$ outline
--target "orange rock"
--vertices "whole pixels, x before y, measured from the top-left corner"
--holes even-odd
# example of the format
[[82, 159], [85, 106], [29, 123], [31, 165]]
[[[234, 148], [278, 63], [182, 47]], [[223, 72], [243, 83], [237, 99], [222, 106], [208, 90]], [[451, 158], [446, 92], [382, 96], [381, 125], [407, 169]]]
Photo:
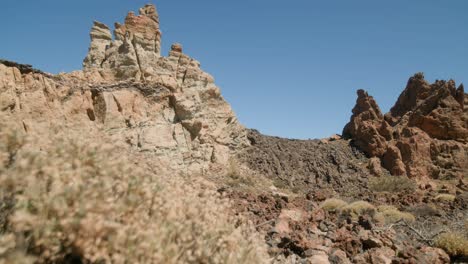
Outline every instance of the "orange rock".
[[468, 112], [464, 107], [468, 97], [464, 92], [463, 84], [457, 89], [453, 80], [447, 81], [437, 81], [433, 84], [429, 84], [422, 73], [418, 73], [409, 79], [408, 84], [388, 114], [382, 115], [379, 108], [374, 99], [362, 90], [358, 90], [358, 98], [350, 121], [343, 130], [343, 136], [348, 139], [352, 139], [355, 145], [363, 151], [370, 157], [376, 157], [382, 160], [382, 165], [394, 175], [405, 175], [419, 179], [430, 178], [459, 178], [468, 173]]

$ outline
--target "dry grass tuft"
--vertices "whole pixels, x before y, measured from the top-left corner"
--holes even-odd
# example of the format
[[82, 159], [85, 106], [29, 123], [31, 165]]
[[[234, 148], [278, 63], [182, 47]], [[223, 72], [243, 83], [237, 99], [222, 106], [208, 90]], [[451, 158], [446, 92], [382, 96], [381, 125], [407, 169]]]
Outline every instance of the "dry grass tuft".
[[399, 211], [396, 207], [389, 205], [384, 205], [376, 207], [369, 203], [364, 201], [358, 201], [348, 204], [342, 200], [334, 198], [328, 199], [322, 203], [321, 208], [327, 211], [332, 212], [339, 212], [342, 216], [347, 217], [351, 217], [351, 219], [356, 220], [363, 215], [367, 215], [373, 218], [378, 222], [384, 224], [394, 223], [403, 220], [407, 222], [415, 222], [415, 217], [411, 213]]
[[392, 208], [392, 206], [384, 206], [388, 208], [384, 209], [381, 209], [380, 206], [378, 210], [379, 212], [378, 214], [382, 216], [386, 224], [394, 223], [403, 220], [406, 222], [413, 222], [415, 221], [415, 217], [410, 213], [406, 212], [402, 212], [395, 208]]
[[376, 212], [376, 208], [371, 204], [367, 202], [363, 201], [356, 201], [342, 208], [341, 211], [342, 215], [346, 216], [350, 216], [352, 219], [356, 219], [360, 216], [363, 215], [367, 215], [374, 216]]
[[[8, 224], [8, 233], [0, 235], [0, 263], [59, 263], [72, 256], [85, 263], [264, 263], [267, 257], [264, 244], [244, 220], [227, 215], [228, 202], [197, 179], [187, 179], [174, 175], [167, 177], [157, 175], [142, 161], [137, 166], [124, 149], [117, 149], [112, 145], [85, 139], [87, 135], [54, 135], [44, 134], [37, 138], [30, 138], [24, 148], [24, 137], [3, 122], [0, 128], [0, 199], [10, 196], [15, 197], [15, 207]], [[47, 147], [39, 150], [33, 147], [47, 140]]]
[[456, 197], [454, 195], [448, 194], [440, 194], [435, 197], [436, 202], [437, 201], [442, 202], [452, 202], [454, 201]]
[[370, 189], [377, 192], [388, 192], [393, 193], [410, 191], [414, 190], [416, 186], [415, 182], [408, 178], [403, 176], [384, 176], [380, 177], [376, 177], [370, 180], [369, 185]]
[[435, 246], [440, 248], [447, 252], [451, 257], [460, 258], [468, 258], [468, 239], [462, 235], [461, 234], [451, 233], [445, 233], [438, 236], [435, 241]]
[[242, 170], [240, 165], [236, 159], [234, 158], [230, 158], [229, 161], [226, 174], [227, 177], [224, 179], [226, 180], [228, 185], [232, 187], [252, 186], [256, 185], [255, 181], [251, 175], [246, 175]]
[[320, 207], [324, 210], [326, 211], [333, 212], [337, 211], [346, 206], [347, 204], [346, 202], [340, 199], [332, 198], [330, 199], [328, 199], [323, 202]]

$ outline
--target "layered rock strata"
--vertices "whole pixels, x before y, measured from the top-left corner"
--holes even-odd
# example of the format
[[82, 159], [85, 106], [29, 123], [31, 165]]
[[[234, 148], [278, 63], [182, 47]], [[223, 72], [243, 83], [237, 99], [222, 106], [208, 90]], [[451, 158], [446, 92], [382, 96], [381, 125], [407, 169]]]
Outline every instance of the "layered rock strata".
[[410, 177], [423, 178], [445, 179], [466, 177], [468, 173], [468, 111], [465, 106], [468, 101], [468, 97], [462, 84], [457, 89], [454, 81], [438, 81], [430, 85], [425, 79], [422, 73], [418, 73], [409, 79], [406, 89], [402, 93], [388, 114], [383, 115], [374, 99], [362, 90], [358, 90], [358, 98], [350, 121], [343, 130], [343, 137], [352, 139], [355, 145], [365, 152], [368, 156], [380, 158], [383, 166], [395, 175], [406, 175]]

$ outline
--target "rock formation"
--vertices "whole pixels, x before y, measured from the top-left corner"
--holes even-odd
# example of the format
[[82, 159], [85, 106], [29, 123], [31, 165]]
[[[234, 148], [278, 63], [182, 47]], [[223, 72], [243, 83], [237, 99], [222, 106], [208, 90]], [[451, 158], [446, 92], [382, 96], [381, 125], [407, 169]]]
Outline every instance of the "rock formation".
[[159, 17], [154, 5], [147, 5], [139, 10], [139, 14], [137, 17], [133, 12], [129, 12], [123, 25], [116, 23], [114, 33], [114, 40], [112, 40], [112, 35], [109, 27], [99, 22], [94, 22], [90, 35], [91, 39], [91, 43], [88, 56], [84, 59], [83, 66], [85, 71], [98, 70], [102, 75], [111, 76], [117, 79], [123, 79], [134, 78], [137, 80], [143, 80], [150, 75], [155, 75], [160, 67], [158, 60], [161, 56], [161, 33], [159, 27]]
[[[167, 57], [161, 56], [161, 35], [157, 11], [153, 5], [146, 5], [136, 15], [130, 11], [123, 24], [116, 24], [113, 34], [108, 26], [96, 21], [91, 28], [89, 52], [83, 62], [83, 70], [55, 75], [45, 73], [26, 65], [0, 60], [0, 118], [7, 117], [12, 120], [15, 131], [21, 130], [41, 139], [52, 131], [77, 131], [84, 142], [111, 142], [116, 145], [113, 153], [120, 151], [131, 157], [129, 169], [151, 171], [152, 176], [182, 174], [186, 180], [210, 180], [201, 187], [214, 191], [192, 194], [227, 199], [231, 203], [226, 218], [239, 214], [248, 219], [263, 236], [271, 256], [265, 261], [278, 263], [448, 263], [449, 257], [444, 251], [428, 246], [426, 238], [434, 237], [441, 227], [458, 231], [466, 217], [467, 186], [464, 181], [432, 181], [417, 188], [413, 179], [390, 177], [389, 172], [395, 175], [406, 175], [418, 179], [462, 177], [468, 175], [468, 111], [465, 107], [468, 101], [462, 85], [457, 90], [453, 81], [428, 84], [420, 73], [411, 78], [407, 87], [389, 113], [384, 115], [375, 100], [361, 89], [351, 119], [344, 129], [343, 138], [337, 135], [323, 140], [295, 140], [262, 135], [258, 131], [245, 129], [238, 121], [230, 106], [223, 98], [212, 76], [202, 70], [199, 62], [183, 53], [183, 45], [173, 44]], [[381, 208], [407, 214], [414, 211], [414, 218], [432, 232], [414, 235], [414, 228], [409, 230], [397, 222], [386, 223]], [[0, 231], [7, 230], [7, 223], [14, 206], [14, 198], [0, 196]], [[325, 202], [342, 199], [347, 208], [354, 204], [370, 204], [359, 216], [354, 217], [343, 208], [324, 209]], [[388, 180], [403, 179], [404, 186], [397, 181], [384, 191], [376, 190], [373, 180]], [[130, 215], [140, 203], [154, 204], [151, 199], [136, 200], [132, 197]], [[235, 240], [224, 243], [209, 235], [210, 241], [230, 249]], [[13, 149], [4, 160], [13, 161], [17, 151]], [[48, 190], [49, 181], [42, 183], [43, 172], [39, 170], [41, 184]], [[53, 196], [45, 196], [48, 201], [63, 201]], [[118, 208], [113, 208], [115, 214], [127, 218]], [[142, 181], [136, 186], [138, 190], [149, 181]], [[97, 233], [98, 241], [109, 239]], [[124, 253], [117, 252], [117, 257], [125, 259]], [[450, 198], [441, 202], [440, 194]], [[130, 172], [128, 179], [139, 176]], [[123, 186], [127, 184], [126, 179], [119, 179]], [[182, 216], [183, 224], [191, 225]], [[79, 259], [81, 263], [96, 263]], [[43, 142], [33, 148], [41, 149]], [[198, 227], [191, 226], [199, 235]], [[94, 179], [95, 171], [88, 176]], [[63, 188], [60, 183], [54, 190]], [[147, 241], [137, 241], [152, 246]]]
[[113, 41], [109, 27], [96, 21], [91, 30], [91, 42], [89, 52], [83, 63], [83, 70], [54, 76], [48, 75], [17, 64], [0, 63], [0, 109], [16, 116], [22, 123], [25, 130], [30, 133], [40, 129], [49, 129], [51, 125], [58, 123], [77, 124], [81, 127], [104, 131], [119, 142], [125, 142], [132, 147], [142, 152], [155, 154], [168, 167], [182, 171], [203, 172], [212, 164], [225, 164], [234, 150], [248, 144], [246, 133], [228, 104], [221, 95], [220, 90], [214, 83], [213, 77], [201, 70], [200, 63], [184, 54], [180, 44], [173, 44], [168, 57], [161, 57], [160, 52], [160, 43], [159, 18], [154, 6], [148, 5], [140, 9], [140, 15], [136, 16], [130, 11], [123, 25], [116, 24]]
[[406, 175], [410, 177], [443, 179], [452, 178], [459, 178], [468, 175], [468, 110], [464, 107], [468, 101], [468, 97], [464, 92], [463, 84], [456, 88], [455, 81], [437, 81], [431, 85], [425, 80], [422, 73], [418, 73], [409, 79], [406, 89], [402, 93], [388, 114], [383, 115], [374, 99], [362, 90], [358, 90], [358, 98], [350, 121], [345, 127], [343, 133], [344, 137], [352, 139], [355, 145], [365, 152], [368, 156], [380, 158], [383, 166], [395, 175]]

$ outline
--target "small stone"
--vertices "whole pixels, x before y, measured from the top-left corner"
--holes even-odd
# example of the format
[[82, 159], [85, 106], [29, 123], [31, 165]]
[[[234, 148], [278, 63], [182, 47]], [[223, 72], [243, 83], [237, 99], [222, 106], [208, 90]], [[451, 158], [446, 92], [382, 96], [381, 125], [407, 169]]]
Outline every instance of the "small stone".
[[336, 249], [330, 254], [329, 259], [331, 263], [332, 264], [351, 264], [351, 262], [347, 257], [346, 253], [343, 251], [339, 249]]
[[322, 254], [320, 254], [314, 255], [308, 258], [310, 264], [330, 264], [330, 262], [327, 255], [324, 253]]

